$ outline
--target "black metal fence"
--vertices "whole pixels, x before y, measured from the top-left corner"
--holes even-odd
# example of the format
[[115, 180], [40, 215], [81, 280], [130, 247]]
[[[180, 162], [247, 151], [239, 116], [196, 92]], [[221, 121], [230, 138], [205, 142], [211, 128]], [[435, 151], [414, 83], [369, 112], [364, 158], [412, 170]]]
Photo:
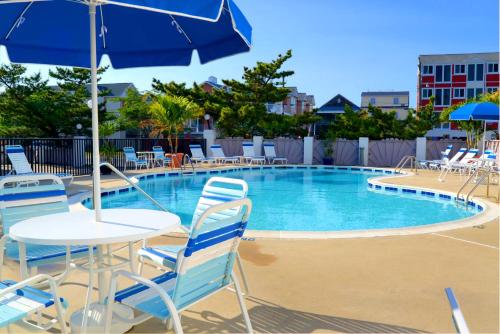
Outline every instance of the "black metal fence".
[[[0, 138], [0, 175], [6, 175], [13, 169], [5, 151], [6, 145], [19, 145], [23, 146], [26, 156], [34, 172], [43, 173], [70, 173], [75, 176], [82, 175], [90, 175], [92, 172], [92, 138], [72, 138], [68, 139], [54, 138]], [[134, 138], [134, 139], [100, 139], [101, 153], [101, 159], [110, 162], [119, 169], [123, 169], [125, 165], [125, 157], [123, 153], [123, 147], [134, 147], [136, 152], [143, 151], [151, 151], [153, 146], [162, 146], [166, 153], [172, 153], [167, 139]], [[189, 144], [201, 144], [205, 152], [206, 145], [204, 139], [199, 137], [191, 138], [179, 138], [177, 153], [190, 153], [189, 148]]]

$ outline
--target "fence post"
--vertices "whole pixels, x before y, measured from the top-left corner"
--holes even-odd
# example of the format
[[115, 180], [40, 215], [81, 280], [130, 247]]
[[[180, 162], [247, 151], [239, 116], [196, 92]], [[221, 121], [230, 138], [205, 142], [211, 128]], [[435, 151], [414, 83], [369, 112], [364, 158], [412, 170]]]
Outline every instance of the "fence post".
[[253, 136], [253, 140], [254, 150], [256, 156], [262, 156], [262, 150], [263, 140], [263, 136]]
[[360, 137], [359, 140], [359, 164], [363, 166], [368, 166], [369, 156], [369, 138], [367, 137]]
[[303, 163], [306, 165], [312, 165], [313, 163], [313, 153], [314, 141], [314, 137], [304, 137], [304, 152]]
[[216, 134], [215, 130], [203, 130], [203, 137], [206, 141], [206, 152], [208, 157], [212, 157], [212, 153], [210, 149], [211, 146], [215, 144]]
[[81, 167], [85, 162], [85, 136], [74, 136], [73, 139], [72, 143], [73, 149], [73, 167]]
[[417, 161], [420, 160], [425, 160], [426, 158], [426, 138], [424, 137], [419, 137], [417, 138], [416, 139], [416, 157]]

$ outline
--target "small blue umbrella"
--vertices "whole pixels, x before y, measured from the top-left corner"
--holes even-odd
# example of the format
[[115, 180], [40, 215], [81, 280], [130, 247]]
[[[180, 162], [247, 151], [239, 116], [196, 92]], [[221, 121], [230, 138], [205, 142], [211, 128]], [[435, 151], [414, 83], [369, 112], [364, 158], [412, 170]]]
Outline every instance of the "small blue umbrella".
[[114, 68], [121, 68], [155, 66], [186, 66], [190, 64], [193, 51], [197, 50], [201, 64], [223, 57], [232, 55], [250, 50], [252, 29], [245, 17], [232, 0], [0, 0], [0, 45], [5, 45], [11, 62], [61, 65], [87, 68], [91, 69], [93, 160], [94, 205], [97, 221], [101, 220], [98, 125], [97, 100], [97, 66], [103, 55], [108, 56]]
[[499, 106], [491, 102], [481, 102], [477, 103], [468, 103], [452, 112], [449, 116], [449, 120], [454, 121], [484, 121], [483, 144], [483, 152], [485, 148], [486, 123], [489, 121], [499, 121], [500, 117], [500, 113]]

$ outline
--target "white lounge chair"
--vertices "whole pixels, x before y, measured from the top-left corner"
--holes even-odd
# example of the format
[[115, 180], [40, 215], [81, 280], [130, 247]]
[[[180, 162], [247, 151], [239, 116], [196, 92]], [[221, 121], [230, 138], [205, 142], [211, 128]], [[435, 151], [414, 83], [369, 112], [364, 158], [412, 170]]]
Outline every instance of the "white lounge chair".
[[215, 159], [211, 158], [207, 158], [203, 152], [201, 145], [197, 144], [193, 144], [189, 146], [191, 152], [191, 156], [190, 158], [193, 163], [215, 163]]
[[274, 143], [270, 142], [264, 142], [263, 144], [265, 156], [268, 162], [273, 164], [278, 161], [284, 164], [288, 163], [288, 161], [286, 157], [277, 157], [277, 155], [275, 149]]
[[445, 150], [441, 152], [441, 159], [439, 160], [422, 160], [418, 161], [419, 164], [422, 168], [427, 169], [427, 168], [432, 169], [438, 169], [441, 164], [445, 164], [448, 159], [449, 155], [450, 154], [453, 147], [453, 145], [448, 145]]
[[[183, 311], [212, 295], [228, 288], [234, 288], [248, 333], [253, 333], [252, 327], [238, 281], [233, 272], [233, 267], [239, 243], [244, 232], [251, 210], [251, 201], [247, 198], [227, 202], [210, 207], [202, 213], [193, 226], [192, 231], [186, 247], [179, 255], [175, 270], [167, 272], [151, 279], [147, 279], [135, 274], [122, 270], [112, 273], [107, 303], [105, 334], [110, 332], [113, 314], [114, 303], [118, 302], [133, 308], [140, 313], [132, 322], [139, 323], [154, 317], [164, 321], [168, 325], [172, 320], [174, 331], [178, 334], [183, 332], [179, 314]], [[136, 284], [117, 292], [117, 281], [119, 277], [127, 278]], [[237, 215], [226, 215], [226, 212], [239, 211]]]
[[450, 159], [445, 159], [441, 162], [438, 161], [429, 163], [429, 167], [432, 169], [440, 169], [442, 165], [443, 166], [444, 166], [450, 163], [454, 163], [455, 162], [462, 157], [467, 150], [466, 148], [460, 148], [458, 152]]
[[[66, 263], [66, 270], [57, 278], [62, 281], [70, 270], [69, 260], [88, 256], [88, 247], [83, 246], [67, 248], [63, 246], [50, 246], [31, 244], [25, 244], [25, 256], [20, 255], [19, 244], [9, 238], [9, 229], [18, 222], [35, 217], [69, 211], [68, 202], [63, 182], [55, 175], [34, 175], [28, 176], [23, 175], [19, 176], [9, 176], [0, 180], [0, 214], [2, 223], [3, 235], [0, 239], [0, 280], [5, 257], [20, 264], [21, 278], [25, 280], [29, 275], [28, 270], [33, 270], [44, 264], [55, 263]], [[40, 226], [40, 233], [43, 233], [44, 226]]]
[[464, 151], [465, 153], [465, 149], [461, 148], [457, 154], [445, 164], [441, 166], [441, 172], [439, 176], [439, 181], [444, 181], [448, 173], [451, 172], [456, 171], [460, 169], [467, 163], [477, 155], [478, 151], [477, 149], [471, 149], [466, 152], [459, 161], [459, 157], [458, 156], [455, 160], [454, 158], [463, 150], [462, 155]]
[[[44, 173], [35, 173], [32, 169], [30, 164], [26, 157], [24, 149], [21, 145], [7, 145], [5, 150], [12, 165], [12, 171], [8, 174], [11, 175], [46, 174]], [[73, 176], [68, 173], [46, 173], [51, 174], [58, 176], [63, 181], [65, 185], [69, 185], [73, 180]]]
[[[57, 291], [57, 285], [55, 279], [45, 274], [40, 274], [17, 283], [13, 281], [8, 280], [0, 282], [0, 328], [7, 327], [7, 331], [11, 333], [10, 326], [14, 324], [18, 324], [23, 327], [27, 327], [36, 331], [47, 331], [52, 328], [58, 322], [62, 333], [68, 333], [68, 329], [64, 317], [64, 309], [67, 305], [64, 299], [58, 297]], [[25, 321], [27, 317], [36, 313], [39, 314], [43, 311], [52, 307], [54, 305], [56, 312], [56, 318], [46, 315], [39, 317], [39, 321], [49, 318], [45, 323], [38, 323]], [[50, 293], [35, 288], [29, 285], [42, 283], [44, 282], [48, 283], [50, 289]]]
[[252, 142], [244, 142], [242, 143], [243, 153], [243, 158], [246, 163], [253, 164], [254, 162], [262, 164], [266, 163], [265, 162], [265, 157], [263, 156], [259, 156], [255, 155], [255, 153], [254, 146]]
[[128, 163], [129, 164], [133, 164], [136, 170], [143, 167], [146, 168], [148, 167], [148, 161], [144, 159], [139, 159], [136, 154], [135, 149], [132, 147], [125, 147], [124, 146], [123, 151], [125, 155], [125, 162], [124, 171], [126, 171]]
[[161, 167], [167, 166], [170, 165], [172, 169], [173, 168], [172, 159], [168, 157], [165, 156], [165, 152], [161, 146], [153, 146], [152, 150], [154, 155], [153, 158], [153, 166], [157, 165]]
[[[215, 205], [238, 199], [246, 198], [248, 194], [248, 185], [244, 180], [238, 179], [219, 177], [212, 177], [207, 182], [204, 187], [192, 217], [191, 224], [191, 229], [203, 212]], [[174, 270], [177, 264], [177, 260], [181, 252], [185, 249], [186, 245], [163, 245], [152, 247], [147, 247], [147, 241], [143, 241], [143, 247], [138, 251], [139, 261], [139, 273], [141, 274], [146, 259], [153, 262], [155, 266], [165, 267], [168, 270]], [[248, 293], [248, 282], [238, 253], [236, 259], [244, 284], [246, 293]], [[240, 213], [238, 209], [237, 211], [225, 213], [235, 215]], [[185, 228], [186, 232], [192, 233], [192, 230]]]
[[210, 151], [211, 149], [213, 157], [217, 162], [224, 163], [238, 163], [240, 160], [240, 158], [236, 156], [230, 157], [226, 157], [221, 146], [222, 145], [216, 144], [210, 146]]

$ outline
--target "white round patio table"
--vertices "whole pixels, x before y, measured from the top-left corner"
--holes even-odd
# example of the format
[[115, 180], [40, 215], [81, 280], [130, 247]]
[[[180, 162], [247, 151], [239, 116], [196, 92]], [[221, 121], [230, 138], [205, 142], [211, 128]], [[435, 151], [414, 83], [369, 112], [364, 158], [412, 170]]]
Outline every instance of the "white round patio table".
[[[24, 220], [11, 227], [9, 231], [9, 236], [19, 242], [20, 255], [25, 253], [25, 243], [44, 245], [73, 246], [89, 246], [89, 263], [103, 267], [102, 256], [97, 256], [96, 260], [92, 257], [93, 247], [98, 246], [98, 253], [102, 254], [101, 247], [117, 243], [129, 243], [130, 259], [131, 263], [135, 263], [132, 248], [133, 242], [158, 236], [174, 231], [180, 226], [180, 219], [177, 215], [163, 211], [140, 209], [102, 209], [102, 222], [95, 222], [95, 212], [91, 210], [85, 210], [47, 215]], [[103, 270], [98, 270], [99, 302], [90, 304], [90, 293], [85, 307], [72, 314], [71, 321], [72, 332], [82, 331], [83, 314], [88, 314], [84, 331], [102, 333], [104, 328], [104, 315], [105, 309], [104, 302], [105, 292], [108, 286]], [[118, 307], [114, 310], [121, 318], [129, 319], [133, 318], [133, 310], [123, 305], [114, 304]], [[112, 329], [114, 333], [125, 332], [131, 328], [131, 324], [118, 321], [114, 317]], [[92, 279], [93, 271], [89, 268], [89, 292], [93, 288]]]

